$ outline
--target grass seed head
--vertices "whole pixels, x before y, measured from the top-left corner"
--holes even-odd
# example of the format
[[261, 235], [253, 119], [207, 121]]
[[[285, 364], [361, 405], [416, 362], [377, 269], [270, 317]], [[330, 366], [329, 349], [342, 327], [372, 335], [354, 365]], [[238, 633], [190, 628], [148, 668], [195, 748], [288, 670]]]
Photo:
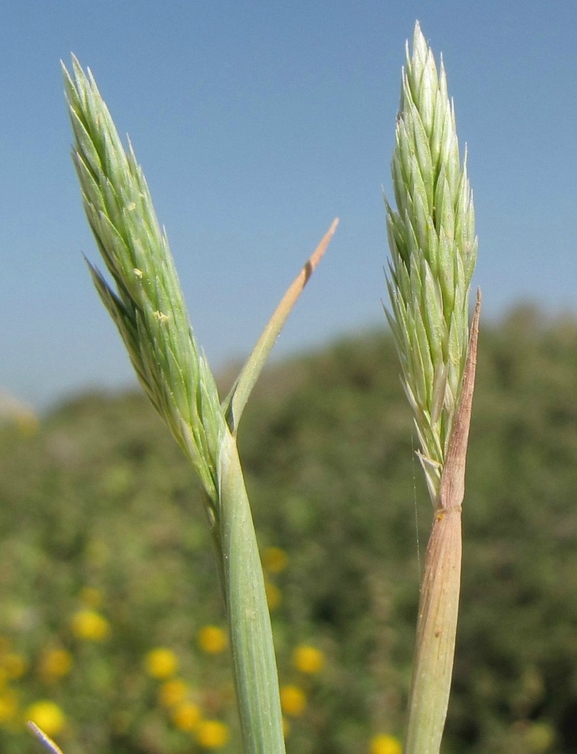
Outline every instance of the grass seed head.
[[446, 77], [442, 60], [439, 69], [417, 22], [414, 35], [412, 56], [407, 44], [407, 62], [402, 76], [401, 99], [396, 129], [396, 144], [391, 165], [396, 210], [387, 202], [387, 227], [391, 258], [387, 281], [391, 304], [387, 316], [396, 341], [401, 363], [404, 388], [413, 411], [420, 447], [420, 456], [432, 501], [436, 500], [454, 418], [459, 399], [468, 346], [468, 305], [470, 284], [476, 258], [477, 242], [474, 231], [474, 211], [465, 160], [460, 159], [453, 104], [448, 95]]
[[130, 144], [124, 148], [110, 115], [90, 72], [85, 73], [74, 58], [72, 75], [64, 68], [66, 92], [74, 135], [73, 158], [81, 186], [84, 208], [100, 252], [115, 285], [110, 285], [97, 269], [90, 266], [94, 283], [123, 339], [138, 377], [154, 406], [166, 422], [180, 445], [191, 458], [212, 503], [217, 499], [216, 471], [218, 454], [225, 425], [213, 376], [193, 336], [183, 296], [166, 237], [158, 222], [145, 178]]

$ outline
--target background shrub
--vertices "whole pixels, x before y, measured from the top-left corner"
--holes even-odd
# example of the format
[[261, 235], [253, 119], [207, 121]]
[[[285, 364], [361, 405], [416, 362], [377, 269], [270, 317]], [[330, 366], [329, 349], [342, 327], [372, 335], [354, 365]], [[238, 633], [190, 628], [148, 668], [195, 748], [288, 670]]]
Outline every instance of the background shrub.
[[[141, 394], [81, 396], [50, 412], [32, 437], [13, 424], [0, 427], [0, 742], [5, 753], [38, 751], [39, 745], [22, 730], [22, 718], [40, 703], [66, 753], [110, 751], [147, 754], [239, 749], [221, 597], [202, 505], [188, 464]], [[402, 736], [418, 597], [419, 552], [429, 532], [431, 510], [417, 460], [392, 340], [380, 334], [340, 342], [325, 350], [281, 364], [265, 373], [241, 427], [240, 445], [267, 575], [282, 685], [285, 689], [288, 752], [350, 754], [367, 750], [373, 735]], [[573, 319], [550, 321], [527, 306], [482, 330], [464, 512], [464, 578], [455, 672], [444, 751], [487, 754], [501, 751], [577, 753], [577, 324]], [[298, 658], [321, 658], [313, 673]]]

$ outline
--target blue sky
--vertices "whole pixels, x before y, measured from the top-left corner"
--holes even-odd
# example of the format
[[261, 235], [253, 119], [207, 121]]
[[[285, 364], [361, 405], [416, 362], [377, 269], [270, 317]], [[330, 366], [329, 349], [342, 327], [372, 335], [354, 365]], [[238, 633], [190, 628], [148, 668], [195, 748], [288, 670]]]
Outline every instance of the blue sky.
[[69, 154], [71, 139], [58, 60], [68, 62], [72, 51], [92, 70], [122, 135], [128, 132], [147, 177], [160, 220], [166, 226], [198, 339], [216, 369], [247, 354], [285, 289], [336, 216], [341, 222], [333, 243], [282, 334], [275, 352], [277, 358], [322, 344], [341, 335], [385, 325], [381, 305], [385, 292], [382, 270], [388, 255], [381, 187], [389, 189], [389, 168], [405, 43], [418, 19], [436, 54], [443, 53], [462, 147], [467, 142], [480, 245], [475, 283], [483, 288], [485, 316], [494, 319], [520, 300], [536, 301], [552, 312], [576, 309], [577, 143], [577, 4], [573, 2], [390, 2], [369, 0], [225, 2], [107, 0], [4, 3], [0, 15], [0, 208], [0, 387], [40, 407], [88, 388], [124, 386], [134, 379], [119, 339], [93, 289], [81, 254], [99, 262], [84, 218]]

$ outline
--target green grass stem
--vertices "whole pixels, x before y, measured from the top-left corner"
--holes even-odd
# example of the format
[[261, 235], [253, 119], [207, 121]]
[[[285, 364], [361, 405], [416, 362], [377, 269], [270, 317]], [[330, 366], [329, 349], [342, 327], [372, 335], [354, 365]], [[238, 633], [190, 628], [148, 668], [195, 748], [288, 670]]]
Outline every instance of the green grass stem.
[[449, 98], [444, 67], [438, 69], [418, 23], [415, 27], [412, 55], [407, 44], [407, 60], [403, 74], [392, 171], [396, 211], [387, 202], [387, 223], [391, 258], [388, 282], [392, 310], [387, 314], [400, 358], [403, 383], [413, 414], [420, 447], [418, 451], [434, 510], [432, 533], [428, 545], [421, 588], [405, 754], [439, 754], [448, 705], [457, 625], [461, 564], [461, 509], [464, 493], [464, 475], [474, 382], [480, 300], [479, 296], [470, 335], [468, 324], [469, 290], [477, 253], [473, 203], [465, 163], [461, 165], [453, 105]]
[[222, 548], [227, 610], [239, 712], [246, 752], [280, 753], [285, 751], [276, 662], [262, 568], [247, 494], [234, 439], [227, 433], [220, 457], [219, 475], [220, 485], [220, 537]]

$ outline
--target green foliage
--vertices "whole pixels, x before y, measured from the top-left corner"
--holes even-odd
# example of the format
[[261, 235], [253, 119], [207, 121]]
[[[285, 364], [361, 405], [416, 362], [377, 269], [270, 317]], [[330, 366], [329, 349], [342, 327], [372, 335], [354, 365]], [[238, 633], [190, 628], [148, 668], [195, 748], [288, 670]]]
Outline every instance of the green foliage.
[[[53, 700], [69, 721], [57, 740], [67, 754], [81, 752], [172, 753], [195, 751], [192, 734], [178, 731], [156, 699], [161, 681], [148, 677], [143, 664], [147, 651], [168, 646], [180, 660], [179, 676], [189, 684], [203, 713], [231, 726], [231, 739], [222, 752], [240, 752], [227, 655], [208, 656], [199, 649], [194, 636], [206, 624], [224, 625], [217, 579], [202, 503], [188, 464], [142, 396], [89, 396], [72, 401], [45, 417], [36, 436], [26, 437], [7, 425], [0, 430], [0, 637], [10, 640], [10, 651], [29, 663], [18, 678], [1, 678], [0, 717], [5, 690], [17, 690], [19, 710], [40, 699]], [[301, 754], [358, 754], [376, 732], [402, 734], [418, 600], [418, 552], [415, 520], [418, 516], [422, 556], [430, 521], [430, 503], [415, 455], [418, 440], [410, 434], [410, 412], [399, 385], [393, 339], [381, 335], [347, 341], [266, 372], [245, 415], [239, 437], [261, 547], [277, 546], [289, 553], [286, 571], [268, 576], [281, 592], [281, 602], [272, 613], [281, 682], [302, 687], [309, 701], [301, 716], [291, 718], [286, 750]], [[547, 323], [533, 310], [521, 309], [482, 333], [472, 428], [464, 526], [465, 541], [462, 600], [453, 688], [444, 743], [445, 754], [573, 754], [577, 752], [577, 507], [577, 323], [571, 320]], [[86, 599], [86, 586], [103, 594], [99, 611], [111, 627], [103, 641], [79, 640], [69, 621]], [[74, 658], [69, 674], [50, 684], [38, 671], [43, 653], [48, 647], [64, 647]], [[322, 649], [327, 663], [317, 676], [303, 677], [291, 664], [292, 650], [302, 642]], [[17, 721], [0, 721], [0, 747], [8, 754], [40, 751]], [[0, 669], [5, 654], [0, 638]]]

